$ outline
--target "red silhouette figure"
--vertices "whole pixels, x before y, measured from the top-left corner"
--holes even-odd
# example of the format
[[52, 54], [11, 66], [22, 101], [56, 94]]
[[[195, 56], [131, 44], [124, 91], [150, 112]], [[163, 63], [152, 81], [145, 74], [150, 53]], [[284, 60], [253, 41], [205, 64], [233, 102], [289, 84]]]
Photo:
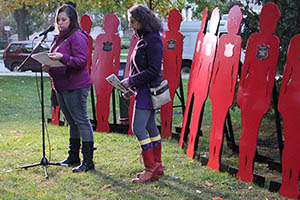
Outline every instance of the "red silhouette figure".
[[51, 77], [49, 75], [51, 82], [51, 86], [52, 90], [51, 91], [51, 115], [52, 113], [51, 118], [51, 124], [55, 125], [59, 125], [60, 119], [60, 108], [57, 101], [55, 91], [53, 90], [55, 90], [53, 82]]
[[[89, 34], [91, 34], [90, 33], [92, 25], [92, 21], [89, 15], [85, 14], [81, 17], [80, 22], [80, 27]], [[89, 72], [91, 72], [91, 68], [92, 58], [93, 42], [93, 38], [89, 35], [88, 38], [89, 55], [88, 62], [88, 66]]]
[[194, 104], [193, 109], [193, 115], [191, 121], [190, 132], [188, 146], [186, 154], [193, 159], [194, 155], [194, 151], [196, 138], [198, 132], [199, 120], [200, 115], [205, 101], [206, 101], [211, 77], [215, 55], [216, 46], [217, 42], [217, 38], [216, 34], [220, 18], [219, 9], [215, 8], [212, 13], [210, 24], [210, 32], [206, 33], [203, 40], [203, 44], [201, 50], [199, 67], [198, 71], [194, 71], [197, 75], [194, 83], [192, 83], [197, 85], [197, 90], [195, 90]]
[[256, 145], [259, 127], [264, 115], [269, 109], [275, 77], [279, 46], [279, 38], [273, 35], [275, 33], [278, 21], [280, 17], [280, 11], [275, 3], [271, 2], [263, 6], [260, 16], [259, 27], [261, 32], [252, 34], [249, 39], [247, 44], [245, 60], [242, 69], [237, 96], [237, 102], [241, 109], [241, 124], [242, 130], [239, 147], [239, 169], [237, 174], [237, 178], [245, 182], [251, 182], [253, 179], [253, 162], [256, 151]]
[[110, 111], [110, 98], [113, 86], [108, 83], [105, 78], [113, 73], [118, 76], [119, 67], [120, 63], [120, 53], [121, 41], [120, 36], [116, 35], [118, 27], [120, 22], [117, 16], [113, 14], [109, 14], [105, 17], [104, 24], [104, 34], [99, 34], [96, 39], [93, 58], [92, 60], [91, 75], [92, 81], [95, 87], [97, 99], [96, 107], [97, 123], [96, 131], [101, 132], [110, 132], [109, 126], [108, 119]]
[[[191, 105], [193, 104], [194, 96], [194, 95], [197, 90], [197, 82], [196, 84], [197, 75], [198, 74], [194, 73], [199, 71], [200, 63], [201, 48], [203, 43], [204, 35], [205, 37], [204, 30], [206, 26], [208, 9], [206, 7], [203, 12], [201, 25], [200, 32], [199, 32], [197, 37], [196, 44], [194, 52], [193, 60], [190, 73], [189, 76], [188, 87], [187, 96], [187, 100], [184, 114], [182, 126], [180, 139], [179, 142], [179, 146], [183, 148], [183, 145], [184, 139], [186, 135], [187, 129], [186, 127], [190, 125], [188, 123], [191, 113]], [[189, 148], [192, 149], [192, 147]]]
[[170, 11], [168, 17], [168, 25], [169, 31], [165, 31], [165, 34], [163, 38], [164, 47], [163, 62], [163, 79], [168, 80], [168, 84], [170, 92], [171, 101], [163, 106], [162, 106], [160, 110], [161, 122], [161, 136], [163, 137], [170, 138], [172, 135], [171, 131], [172, 125], [173, 101], [174, 96], [177, 89], [180, 83], [181, 67], [182, 60], [183, 40], [183, 35], [179, 32], [180, 24], [182, 19], [182, 15], [181, 15], [179, 10], [175, 8]]
[[209, 160], [207, 166], [212, 169], [219, 170], [220, 166], [220, 160], [221, 156], [220, 153], [223, 140], [223, 133], [224, 125], [226, 117], [228, 110], [232, 104], [234, 96], [237, 76], [238, 72], [240, 55], [241, 51], [242, 38], [238, 34], [240, 28], [240, 24], [242, 19], [242, 14], [241, 10], [239, 6], [235, 6], [230, 9], [228, 17], [227, 28], [229, 34], [223, 34], [219, 40], [218, 45], [215, 62], [214, 61], [213, 73], [211, 81], [209, 96], [212, 104], [212, 124], [210, 136], [210, 143]]
[[282, 155], [282, 182], [280, 190], [280, 194], [286, 197], [290, 198], [299, 199], [299, 189], [300, 161], [300, 144], [299, 146], [300, 138], [300, 110], [299, 106], [300, 102], [300, 40], [300, 34], [296, 34], [291, 40], [290, 45], [288, 52], [287, 60], [283, 77], [278, 104], [278, 108], [283, 118], [284, 132], [285, 139], [283, 152]]
[[[85, 14], [81, 17], [80, 22], [80, 27], [89, 34], [91, 34], [90, 33], [92, 25], [92, 21], [89, 15]], [[92, 39], [91, 35], [88, 35], [88, 47], [89, 51], [88, 64], [88, 68], [90, 74], [91, 72], [92, 57], [93, 45], [93, 37]], [[94, 88], [92, 84], [91, 86], [90, 92], [91, 98], [92, 109], [93, 115], [93, 120], [95, 124], [96, 122], [96, 116], [94, 94]]]
[[[130, 60], [132, 52], [133, 51], [135, 47], [137, 42], [138, 42], [138, 37], [137, 37], [134, 35], [132, 35], [130, 43], [130, 46], [127, 58], [125, 69], [125, 73], [124, 78], [127, 78], [129, 76], [130, 66]], [[129, 121], [129, 125], [128, 134], [130, 135], [134, 135], [132, 128], [133, 110], [134, 108], [135, 96], [132, 96], [129, 101], [130, 101], [128, 109]]]

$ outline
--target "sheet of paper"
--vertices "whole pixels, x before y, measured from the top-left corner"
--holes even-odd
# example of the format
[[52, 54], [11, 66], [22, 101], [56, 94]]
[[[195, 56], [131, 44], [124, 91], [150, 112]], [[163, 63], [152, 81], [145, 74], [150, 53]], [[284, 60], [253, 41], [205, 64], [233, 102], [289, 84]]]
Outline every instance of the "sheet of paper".
[[36, 60], [42, 64], [44, 64], [49, 66], [54, 67], [64, 66], [64, 64], [59, 61], [55, 61], [50, 59], [48, 56], [48, 54], [44, 52], [40, 52], [42, 53], [33, 54], [31, 57]]
[[135, 93], [132, 89], [124, 87], [121, 83], [121, 82], [118, 77], [114, 74], [109, 75], [111, 76], [106, 77], [106, 80], [117, 89], [123, 93], [126, 94], [128, 93], [129, 96], [131, 96], [135, 94]]

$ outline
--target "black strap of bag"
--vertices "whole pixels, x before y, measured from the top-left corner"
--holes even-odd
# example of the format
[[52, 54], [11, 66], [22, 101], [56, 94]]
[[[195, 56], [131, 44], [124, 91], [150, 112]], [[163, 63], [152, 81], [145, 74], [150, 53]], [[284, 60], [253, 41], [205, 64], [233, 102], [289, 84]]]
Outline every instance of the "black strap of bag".
[[161, 94], [167, 90], [168, 90], [168, 84], [165, 85], [159, 89], [155, 91], [149, 91], [152, 93], [150, 94], [156, 96]]

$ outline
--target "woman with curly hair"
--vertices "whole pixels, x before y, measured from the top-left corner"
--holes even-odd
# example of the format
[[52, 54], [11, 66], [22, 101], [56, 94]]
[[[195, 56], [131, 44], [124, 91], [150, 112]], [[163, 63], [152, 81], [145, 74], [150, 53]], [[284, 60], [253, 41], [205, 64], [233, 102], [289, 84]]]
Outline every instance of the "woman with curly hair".
[[144, 163], [145, 169], [143, 172], [137, 174], [136, 178], [131, 181], [135, 182], [145, 182], [158, 179], [158, 175], [163, 175], [164, 172], [162, 167], [161, 156], [161, 140], [160, 133], [155, 122], [155, 110], [153, 106], [150, 94], [150, 87], [157, 87], [161, 81], [161, 69], [163, 54], [163, 43], [161, 37], [163, 30], [161, 22], [150, 9], [142, 5], [135, 5], [127, 11], [128, 15], [129, 27], [133, 30], [135, 35], [139, 39], [131, 55], [130, 64], [130, 71], [129, 76], [122, 81], [123, 86], [132, 88], [136, 91], [132, 129], [138, 140], [142, 150], [142, 155]]

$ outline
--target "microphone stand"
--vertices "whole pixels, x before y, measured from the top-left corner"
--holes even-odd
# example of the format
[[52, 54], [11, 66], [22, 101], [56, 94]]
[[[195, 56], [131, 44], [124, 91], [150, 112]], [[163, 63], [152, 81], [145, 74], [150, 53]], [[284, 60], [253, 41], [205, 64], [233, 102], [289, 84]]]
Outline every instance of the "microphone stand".
[[[43, 166], [45, 174], [45, 178], [48, 179], [47, 166], [50, 165], [64, 166], [59, 163], [52, 163], [48, 162], [48, 161], [45, 154], [45, 126], [44, 107], [44, 88], [43, 75], [43, 71], [41, 68], [41, 106], [42, 124], [42, 140], [43, 156], [40, 162], [39, 163], [35, 163], [19, 167], [19, 168], [26, 169], [31, 167], [40, 166], [40, 165]], [[30, 57], [34, 52], [40, 46], [42, 42], [44, 42], [47, 36], [47, 34], [45, 34], [43, 38], [36, 44], [32, 51], [21, 64], [18, 69], [18, 71], [21, 69], [24, 64]]]

